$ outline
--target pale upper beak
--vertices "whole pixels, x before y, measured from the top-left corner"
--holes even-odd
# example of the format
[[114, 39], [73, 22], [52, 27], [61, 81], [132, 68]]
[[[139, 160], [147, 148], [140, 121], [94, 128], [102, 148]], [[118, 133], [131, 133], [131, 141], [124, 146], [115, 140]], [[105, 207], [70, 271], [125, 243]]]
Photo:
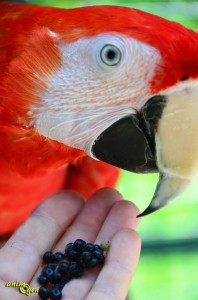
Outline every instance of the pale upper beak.
[[156, 144], [156, 151], [157, 163], [160, 173], [160, 178], [153, 198], [149, 206], [140, 216], [148, 214], [164, 206], [181, 193], [192, 181], [195, 177], [198, 171], [198, 86], [192, 86], [173, 92], [166, 96], [166, 104], [163, 110], [161, 118], [159, 119], [155, 138]]
[[103, 132], [96, 140], [92, 148], [93, 156], [101, 160], [126, 170], [139, 173], [154, 172], [159, 171], [160, 177], [154, 195], [148, 208], [138, 216], [143, 216], [159, 209], [167, 204], [184, 190], [189, 185], [196, 175], [198, 170], [198, 85], [193, 84], [192, 86], [171, 90], [166, 93], [152, 97], [144, 106], [138, 115], [132, 115], [118, 121]]

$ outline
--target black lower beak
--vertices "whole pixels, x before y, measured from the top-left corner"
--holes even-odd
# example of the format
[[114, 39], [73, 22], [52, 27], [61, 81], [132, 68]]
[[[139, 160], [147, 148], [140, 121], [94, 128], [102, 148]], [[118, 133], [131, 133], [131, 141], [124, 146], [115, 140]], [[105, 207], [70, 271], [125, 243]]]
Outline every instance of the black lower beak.
[[144, 133], [141, 129], [139, 123], [138, 117], [135, 115], [131, 115], [116, 122], [104, 131], [97, 139], [94, 144], [92, 148], [93, 155], [98, 159], [105, 162], [120, 168], [130, 171], [139, 173], [152, 172], [157, 171], [157, 167], [155, 161], [155, 159], [148, 141]]
[[120, 168], [137, 173], [141, 173], [158, 172], [158, 168], [156, 163], [155, 150], [155, 128], [158, 120], [161, 115], [165, 101], [164, 96], [155, 96], [148, 101], [137, 115], [131, 115], [121, 119], [113, 124], [102, 133], [96, 140], [92, 148], [93, 156], [100, 160]]

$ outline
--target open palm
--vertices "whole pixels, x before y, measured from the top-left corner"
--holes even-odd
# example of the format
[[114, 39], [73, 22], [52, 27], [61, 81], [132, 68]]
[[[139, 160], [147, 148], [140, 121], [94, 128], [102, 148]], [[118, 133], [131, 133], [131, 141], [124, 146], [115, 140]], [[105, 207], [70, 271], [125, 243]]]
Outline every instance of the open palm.
[[[63, 289], [63, 299], [78, 300], [108, 300], [113, 299], [124, 300], [126, 296], [128, 289], [138, 261], [140, 250], [140, 239], [138, 235], [134, 230], [137, 228], [139, 221], [136, 217], [138, 211], [134, 204], [128, 201], [123, 201], [122, 197], [117, 191], [107, 188], [98, 191], [91, 197], [91, 201], [85, 202], [82, 196], [75, 192], [71, 191], [63, 191], [52, 196], [42, 203], [6, 243], [0, 250], [0, 299], [9, 300], [7, 299], [23, 300], [25, 296], [19, 292], [19, 288], [13, 287], [5, 287], [6, 282], [15, 282], [15, 281], [28, 283], [31, 288], [38, 288], [37, 278], [41, 271], [42, 255], [46, 250], [63, 251], [66, 244], [79, 238], [83, 239], [87, 242], [99, 243], [105, 240], [110, 242], [110, 249], [107, 254], [104, 266], [91, 269], [81, 278], [71, 280]], [[27, 299], [38, 299], [38, 295], [32, 292]]]

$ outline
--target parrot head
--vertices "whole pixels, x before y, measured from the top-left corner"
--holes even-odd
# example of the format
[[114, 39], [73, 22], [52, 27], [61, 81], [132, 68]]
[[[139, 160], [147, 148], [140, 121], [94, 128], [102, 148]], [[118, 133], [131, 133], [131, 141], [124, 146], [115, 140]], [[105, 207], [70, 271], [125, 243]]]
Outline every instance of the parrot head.
[[[58, 9], [54, 11], [53, 18], [47, 11], [37, 16], [37, 22], [31, 35], [26, 43], [26, 49], [20, 56], [21, 61], [20, 68], [28, 72], [29, 83], [31, 91], [31, 103], [26, 111], [29, 119], [28, 126], [33, 126], [39, 134], [75, 149], [79, 149], [87, 153], [91, 157], [128, 171], [140, 173], [159, 172], [159, 180], [152, 200], [149, 206], [141, 215], [146, 215], [164, 206], [173, 198], [180, 194], [191, 182], [196, 175], [198, 170], [198, 34], [174, 22], [134, 9], [121, 7], [101, 6], [66, 10]], [[27, 75], [21, 71], [23, 76], [26, 81]]]

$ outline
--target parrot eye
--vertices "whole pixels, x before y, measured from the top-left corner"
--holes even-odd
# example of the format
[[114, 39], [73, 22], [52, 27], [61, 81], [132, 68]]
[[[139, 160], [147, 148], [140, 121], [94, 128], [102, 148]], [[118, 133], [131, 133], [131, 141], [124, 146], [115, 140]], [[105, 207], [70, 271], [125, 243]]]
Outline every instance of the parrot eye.
[[113, 45], [108, 44], [110, 45], [105, 45], [102, 49], [100, 53], [100, 56], [102, 60], [106, 65], [111, 66], [117, 65], [120, 62], [121, 58], [121, 53], [120, 49]]

